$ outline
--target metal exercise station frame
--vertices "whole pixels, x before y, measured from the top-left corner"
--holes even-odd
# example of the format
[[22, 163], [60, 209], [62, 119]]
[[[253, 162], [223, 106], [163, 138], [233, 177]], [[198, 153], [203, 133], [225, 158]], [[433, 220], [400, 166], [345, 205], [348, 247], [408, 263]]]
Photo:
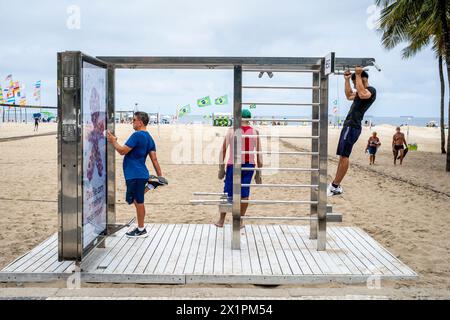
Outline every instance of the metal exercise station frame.
[[[106, 99], [107, 111], [107, 129], [115, 132], [115, 69], [232, 69], [234, 74], [233, 127], [235, 133], [234, 140], [234, 159], [233, 182], [233, 199], [231, 204], [227, 204], [221, 193], [195, 193], [195, 195], [222, 196], [217, 200], [192, 200], [191, 204], [208, 205], [218, 205], [221, 210], [232, 212], [232, 249], [240, 250], [240, 234], [241, 178], [241, 172], [249, 169], [241, 167], [241, 108], [255, 102], [242, 101], [242, 89], [261, 89], [312, 90], [312, 103], [300, 103], [258, 102], [258, 106], [273, 106], [312, 107], [312, 119], [257, 119], [257, 121], [311, 122], [311, 136], [289, 136], [289, 138], [310, 138], [312, 142], [311, 152], [289, 152], [293, 155], [311, 155], [311, 168], [257, 168], [252, 170], [305, 171], [311, 173], [311, 183], [307, 185], [267, 184], [260, 185], [252, 184], [243, 186], [277, 188], [311, 188], [310, 200], [294, 200], [290, 201], [272, 200], [249, 200], [245, 202], [257, 205], [263, 204], [279, 204], [310, 205], [310, 214], [303, 217], [243, 217], [247, 219], [289, 220], [310, 220], [310, 239], [317, 239], [317, 250], [325, 250], [327, 222], [341, 222], [341, 216], [331, 213], [331, 208], [327, 204], [327, 161], [328, 115], [328, 75], [346, 70], [353, 70], [357, 66], [367, 67], [372, 66], [377, 67], [373, 58], [335, 58], [334, 52], [324, 57], [118, 57], [108, 56], [90, 57], [78, 51], [65, 51], [58, 54], [58, 116], [60, 120], [58, 126], [58, 158], [59, 188], [58, 215], [59, 219], [58, 242], [58, 260], [71, 260], [80, 261], [85, 256], [108, 235], [113, 233], [123, 226], [116, 224], [115, 203], [115, 158], [114, 149], [108, 143], [106, 150], [107, 167], [106, 228], [88, 247], [83, 248], [82, 230], [83, 226], [82, 169], [82, 125], [81, 121], [82, 81], [82, 62], [86, 61], [105, 70], [107, 74]], [[246, 72], [267, 72], [308, 73], [312, 74], [312, 86], [306, 87], [246, 86], [242, 84], [242, 75]], [[262, 151], [265, 155], [270, 151]]]

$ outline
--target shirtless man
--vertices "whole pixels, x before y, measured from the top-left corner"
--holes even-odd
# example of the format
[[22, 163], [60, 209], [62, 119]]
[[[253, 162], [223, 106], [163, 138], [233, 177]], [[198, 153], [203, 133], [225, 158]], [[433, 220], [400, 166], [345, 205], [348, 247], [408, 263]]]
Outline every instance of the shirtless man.
[[405, 136], [401, 131], [400, 127], [396, 127], [396, 132], [393, 137], [392, 147], [394, 156], [394, 165], [396, 165], [396, 162], [399, 154], [400, 152], [400, 165], [402, 165], [404, 154], [404, 148], [408, 146], [406, 141]]

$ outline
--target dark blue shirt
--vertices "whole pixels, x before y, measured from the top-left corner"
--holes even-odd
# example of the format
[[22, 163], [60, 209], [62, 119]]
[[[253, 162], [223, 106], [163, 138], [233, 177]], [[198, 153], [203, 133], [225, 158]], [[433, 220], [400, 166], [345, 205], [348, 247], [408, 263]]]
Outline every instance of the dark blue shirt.
[[146, 158], [150, 151], [156, 151], [155, 143], [153, 139], [150, 134], [146, 131], [135, 131], [126, 142], [125, 145], [133, 149], [129, 153], [125, 155], [123, 162], [123, 168], [124, 172], [125, 180], [136, 179], [149, 179], [149, 172], [145, 164]]

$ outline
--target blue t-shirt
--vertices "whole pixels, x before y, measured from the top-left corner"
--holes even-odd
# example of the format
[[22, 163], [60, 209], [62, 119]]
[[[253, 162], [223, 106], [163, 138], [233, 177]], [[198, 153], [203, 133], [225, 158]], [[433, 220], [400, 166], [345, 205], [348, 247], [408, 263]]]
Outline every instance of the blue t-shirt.
[[136, 179], [149, 179], [149, 172], [145, 164], [146, 158], [150, 151], [156, 151], [155, 143], [153, 139], [150, 134], [146, 131], [135, 131], [126, 142], [125, 145], [133, 149], [129, 153], [125, 155], [123, 162], [123, 168], [124, 172], [125, 180]]

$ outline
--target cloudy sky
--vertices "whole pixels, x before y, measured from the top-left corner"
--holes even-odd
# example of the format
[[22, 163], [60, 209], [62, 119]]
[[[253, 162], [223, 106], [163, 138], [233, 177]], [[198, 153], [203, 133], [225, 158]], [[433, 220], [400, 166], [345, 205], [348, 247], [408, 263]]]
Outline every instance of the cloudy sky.
[[[0, 55], [0, 84], [5, 87], [5, 77], [9, 74], [26, 85], [27, 97], [31, 100], [35, 80], [42, 80], [42, 105], [56, 105], [56, 52], [67, 50], [80, 50], [93, 56], [110, 55], [134, 56], [324, 56], [332, 50], [339, 57], [374, 57], [383, 69], [380, 74], [374, 70], [370, 74], [370, 82], [378, 91], [378, 100], [367, 114], [377, 116], [437, 116], [439, 112], [439, 84], [437, 60], [431, 50], [426, 49], [411, 60], [401, 60], [400, 48], [388, 52], [380, 46], [380, 35], [370, 26], [374, 16], [371, 10], [374, 0], [311, 1], [289, 0], [266, 1], [262, 0], [203, 0], [179, 1], [163, 0], [139, 1], [135, 0], [121, 1], [92, 0], [88, 1], [24, 1], [16, 0], [11, 10], [19, 14], [3, 14], [0, 23], [3, 31]], [[135, 102], [143, 110], [150, 112], [174, 113], [175, 109], [186, 104], [196, 105], [196, 99], [208, 95], [213, 98], [225, 94], [232, 95], [232, 73], [228, 71], [178, 71], [118, 70], [116, 78], [117, 109], [133, 109]], [[308, 84], [311, 78], [296, 78], [278, 74], [272, 79], [260, 79], [254, 74], [243, 77], [246, 84]], [[291, 101], [304, 102], [311, 97], [296, 93], [284, 92], [277, 95], [246, 93], [244, 99], [259, 101]], [[343, 80], [332, 77], [330, 83], [330, 102], [339, 97], [341, 113], [346, 113], [350, 104], [343, 99]], [[259, 115], [297, 115], [302, 113], [291, 108], [269, 109], [259, 106], [255, 112]], [[209, 111], [230, 111], [231, 105], [222, 107], [211, 106]], [[1, 0], [2, 8], [7, 6], [6, 0]], [[197, 115], [205, 111], [194, 108]]]

